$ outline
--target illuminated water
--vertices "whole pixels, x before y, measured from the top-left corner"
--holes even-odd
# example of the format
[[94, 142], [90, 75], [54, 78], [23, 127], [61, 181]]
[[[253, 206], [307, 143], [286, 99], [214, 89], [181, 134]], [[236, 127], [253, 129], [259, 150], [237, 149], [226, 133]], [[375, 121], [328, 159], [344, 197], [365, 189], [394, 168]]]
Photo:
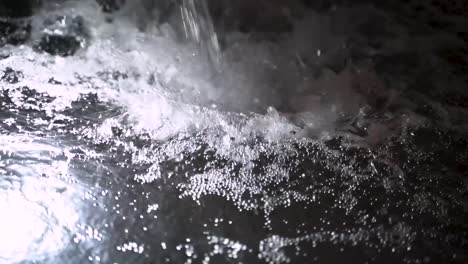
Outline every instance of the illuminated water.
[[[143, 31], [139, 30], [136, 20], [124, 10], [115, 14], [110, 24], [93, 1], [76, 1], [34, 15], [32, 40], [21, 46], [2, 46], [0, 50], [0, 263], [354, 263], [465, 263], [467, 259], [468, 167], [468, 94], [466, 76], [457, 72], [460, 63], [468, 63], [458, 52], [467, 44], [455, 32], [424, 27], [415, 21], [363, 5], [356, 7], [338, 6], [334, 11], [319, 13], [309, 10], [306, 18], [297, 21], [293, 32], [273, 40], [256, 40], [248, 33], [230, 32], [224, 37], [229, 44], [221, 50], [209, 40], [214, 33], [211, 28], [193, 41], [181, 41], [173, 24], [157, 25], [148, 21]], [[60, 57], [38, 52], [32, 48], [40, 35], [42, 20], [55, 14], [83, 17], [92, 38], [74, 56]], [[456, 63], [447, 59], [453, 52], [460, 60]]]

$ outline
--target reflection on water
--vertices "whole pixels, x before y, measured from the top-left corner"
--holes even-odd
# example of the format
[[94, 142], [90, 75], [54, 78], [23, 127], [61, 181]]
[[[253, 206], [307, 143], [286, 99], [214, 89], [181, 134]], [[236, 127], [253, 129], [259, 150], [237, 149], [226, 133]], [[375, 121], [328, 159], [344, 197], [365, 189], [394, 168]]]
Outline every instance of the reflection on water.
[[[457, 50], [461, 42], [415, 21], [410, 23], [382, 7], [338, 5], [328, 11], [306, 10], [307, 16], [293, 23], [296, 27], [281, 37], [256, 39], [242, 31], [225, 33], [226, 45], [218, 58], [223, 71], [213, 71], [204, 51], [197, 43], [180, 41], [172, 24], [147, 23], [145, 29], [138, 26], [141, 21], [122, 11], [103, 15], [95, 2], [90, 0], [65, 2], [34, 14], [32, 38], [23, 45], [5, 45], [0, 51], [0, 263], [342, 263], [351, 261], [359, 263], [464, 263], [467, 259], [466, 196], [466, 162], [468, 158], [466, 86], [454, 63], [445, 61], [446, 48]], [[75, 38], [90, 37], [76, 30], [48, 30], [50, 18], [57, 18], [63, 28], [85, 25], [91, 37], [78, 49]], [[206, 32], [200, 32], [200, 42], [206, 42], [215, 32], [199, 21]], [[421, 49], [415, 49], [413, 42], [421, 43]]]
[[1, 149], [2, 176], [0, 198], [0, 209], [2, 216], [0, 220], [0, 232], [2, 236], [0, 243], [0, 255], [3, 260], [10, 263], [29, 259], [33, 260], [55, 255], [67, 246], [79, 220], [80, 212], [75, 199], [79, 199], [76, 186], [69, 184], [75, 181], [73, 176], [69, 174], [68, 163], [63, 149], [41, 142], [40, 138], [27, 137], [18, 135], [2, 135], [0, 139]]

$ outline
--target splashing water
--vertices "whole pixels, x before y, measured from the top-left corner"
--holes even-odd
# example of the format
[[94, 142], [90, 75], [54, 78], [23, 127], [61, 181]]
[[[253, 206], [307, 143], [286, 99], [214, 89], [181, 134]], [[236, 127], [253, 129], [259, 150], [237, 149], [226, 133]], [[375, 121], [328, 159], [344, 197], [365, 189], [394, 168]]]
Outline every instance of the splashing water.
[[[460, 77], [446, 71], [452, 64], [444, 62], [438, 42], [458, 48], [459, 42], [436, 30], [432, 31], [417, 23], [409, 28], [401, 24], [404, 19], [392, 16], [385, 7], [339, 6], [327, 12], [309, 10], [306, 17], [294, 20], [294, 30], [273, 41], [268, 39], [253, 40], [242, 32], [229, 33], [227, 46], [221, 53], [205, 1], [183, 1], [180, 7], [187, 34], [196, 42], [181, 42], [172, 34], [175, 26], [149, 20], [144, 30], [125, 12], [115, 12], [110, 23], [94, 1], [69, 1], [34, 14], [31, 39], [23, 45], [6, 45], [0, 52], [0, 235], [0, 260], [9, 263], [251, 263], [342, 263], [352, 259], [358, 262], [383, 263], [464, 262], [466, 258], [466, 181], [463, 177], [468, 158], [466, 90]], [[73, 56], [54, 56], [34, 47], [41, 44], [44, 21], [55, 16], [72, 18], [59, 21], [84, 21], [90, 38]], [[219, 63], [224, 68], [213, 77], [211, 67]], [[401, 44], [414, 42], [422, 44], [418, 48]], [[205, 54], [211, 54], [211, 62], [206, 63]], [[70, 29], [67, 34], [81, 34]]]

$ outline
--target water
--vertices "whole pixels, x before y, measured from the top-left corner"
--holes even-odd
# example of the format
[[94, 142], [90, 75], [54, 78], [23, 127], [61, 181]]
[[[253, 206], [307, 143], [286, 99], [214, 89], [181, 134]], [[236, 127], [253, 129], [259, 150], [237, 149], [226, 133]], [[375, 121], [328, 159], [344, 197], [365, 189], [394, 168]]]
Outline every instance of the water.
[[[427, 27], [423, 22], [389, 6], [340, 5], [325, 12], [308, 10], [302, 19], [295, 18], [293, 31], [272, 39], [259, 33], [223, 32], [228, 45], [215, 56], [214, 29], [199, 20], [190, 34], [195, 41], [180, 41], [176, 22], [160, 24], [147, 19], [145, 27], [124, 8], [111, 16], [102, 13], [94, 1], [71, 1], [40, 11], [33, 16], [31, 39], [23, 45], [1, 47], [0, 54], [0, 232], [0, 263], [344, 263], [466, 263], [467, 215], [467, 97], [465, 76], [457, 71], [462, 59], [457, 64], [451, 60], [464, 46], [461, 38], [451, 30]], [[82, 16], [91, 37], [72, 57], [51, 56], [34, 48], [40, 38], [42, 21], [55, 15]], [[180, 8], [208, 20], [205, 7], [193, 7], [194, 2], [185, 1]]]
[[182, 22], [184, 27], [184, 32], [187, 37], [193, 39], [203, 47], [205, 48], [210, 62], [212, 64], [213, 70], [218, 70], [220, 66], [220, 57], [221, 57], [218, 39], [208, 8], [206, 1], [184, 0], [181, 5]]

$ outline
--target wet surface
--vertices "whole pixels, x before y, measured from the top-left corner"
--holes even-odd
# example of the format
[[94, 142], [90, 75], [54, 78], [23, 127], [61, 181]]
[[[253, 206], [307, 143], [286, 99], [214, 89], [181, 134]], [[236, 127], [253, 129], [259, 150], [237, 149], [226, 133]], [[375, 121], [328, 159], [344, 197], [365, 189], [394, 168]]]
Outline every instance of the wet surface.
[[[259, 23], [251, 30], [220, 30], [218, 18], [214, 16], [214, 31], [201, 32], [206, 41], [215, 33], [222, 44], [220, 52], [213, 55], [203, 41], [182, 40], [174, 20], [146, 20], [143, 27], [131, 4], [110, 6], [105, 14], [95, 1], [72, 1], [40, 8], [31, 18], [21, 18], [21, 22], [33, 26], [20, 42], [12, 42], [19, 29], [10, 30], [19, 18], [0, 18], [0, 263], [385, 263], [466, 263], [468, 235], [468, 103], [465, 17], [440, 5], [411, 8], [414, 4], [376, 4], [321, 1], [290, 20], [293, 28], [273, 36]], [[436, 17], [424, 14], [433, 9], [444, 14]], [[219, 63], [213, 71], [213, 56], [219, 56]], [[254, 20], [272, 21], [267, 17]]]

